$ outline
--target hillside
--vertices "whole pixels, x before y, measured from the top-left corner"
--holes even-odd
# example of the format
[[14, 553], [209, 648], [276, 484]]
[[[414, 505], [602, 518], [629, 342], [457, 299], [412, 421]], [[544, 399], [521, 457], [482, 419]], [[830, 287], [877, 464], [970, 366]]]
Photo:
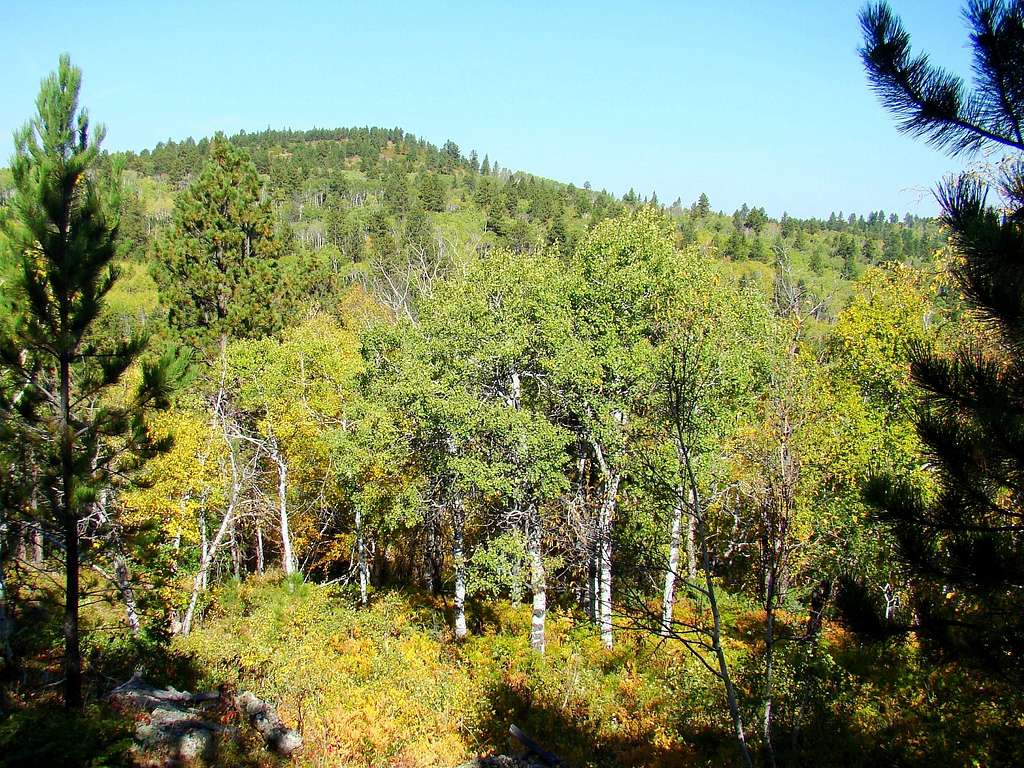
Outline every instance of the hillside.
[[[725, 213], [703, 194], [688, 203], [594, 190], [507, 169], [450, 141], [439, 148], [395, 127], [263, 132], [165, 143], [139, 153], [107, 153], [78, 100], [82, 74], [65, 54], [41, 86], [36, 115], [15, 138], [15, 154], [0, 179], [0, 764], [5, 766], [342, 766], [407, 768], [756, 766], [1017, 765], [1023, 761], [1024, 405], [1024, 164], [962, 176], [939, 188], [940, 221], [884, 212], [772, 218], [757, 200]], [[899, 25], [884, 4], [863, 11], [864, 65], [878, 90], [904, 112], [917, 104], [919, 79], [930, 83], [915, 130], [958, 151], [993, 142], [1024, 153], [1023, 127], [1008, 97], [960, 103], [957, 81], [906, 53]], [[1000, 40], [1024, 62], [1024, 6], [1013, 6], [973, 47]], [[537, 741], [528, 760], [507, 756], [518, 728]]]
[[[944, 241], [934, 220], [877, 211], [859, 215], [833, 212], [821, 219], [769, 218], [762, 207], [745, 205], [730, 214], [715, 212], [707, 198], [686, 204], [678, 200], [666, 206], [630, 192], [622, 198], [504, 168], [473, 151], [466, 153], [450, 140], [442, 149], [397, 128], [346, 128], [330, 130], [274, 131], [234, 135], [229, 141], [249, 153], [276, 215], [293, 241], [292, 247], [316, 266], [309, 279], [338, 285], [355, 280], [372, 280], [376, 269], [386, 269], [416, 253], [434, 258], [445, 243], [467, 243], [477, 248], [501, 247], [518, 252], [551, 245], [570, 253], [582, 235], [600, 221], [641, 205], [656, 204], [674, 221], [678, 247], [698, 247], [710, 257], [730, 261], [734, 273], [770, 288], [773, 270], [782, 261], [813, 304], [821, 303], [820, 318], [833, 319], [848, 297], [851, 283], [869, 267], [894, 261], [920, 268], [930, 264]], [[207, 154], [209, 140], [167, 141], [150, 150], [113, 156], [127, 167], [133, 194], [128, 198], [126, 216], [135, 231], [127, 233], [141, 243], [170, 221], [174, 195], [197, 174]], [[316, 294], [317, 286], [308, 284], [303, 290]]]

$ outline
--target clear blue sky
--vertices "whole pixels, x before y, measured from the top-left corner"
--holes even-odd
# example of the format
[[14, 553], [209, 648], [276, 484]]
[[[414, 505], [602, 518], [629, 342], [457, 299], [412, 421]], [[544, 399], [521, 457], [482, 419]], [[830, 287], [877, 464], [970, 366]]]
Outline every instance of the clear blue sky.
[[[623, 194], [631, 187], [669, 202], [679, 195], [687, 203], [706, 191], [714, 208], [732, 211], [743, 202], [766, 206], [770, 214], [827, 215], [831, 210], [934, 213], [928, 187], [957, 164], [916, 140], [899, 135], [867, 86], [858, 57], [857, 3], [844, 0], [741, 0], [648, 2], [281, 2], [62, 2], [3, 0], [0, 19], [0, 164], [11, 154], [11, 132], [31, 114], [38, 83], [65, 50], [84, 71], [83, 102], [108, 129], [107, 148], [140, 150], [164, 140], [274, 127], [398, 126], [439, 144], [451, 137], [467, 152], [473, 148], [508, 167]], [[918, 46], [952, 69], [969, 74], [969, 53], [959, 0], [893, 0]]]

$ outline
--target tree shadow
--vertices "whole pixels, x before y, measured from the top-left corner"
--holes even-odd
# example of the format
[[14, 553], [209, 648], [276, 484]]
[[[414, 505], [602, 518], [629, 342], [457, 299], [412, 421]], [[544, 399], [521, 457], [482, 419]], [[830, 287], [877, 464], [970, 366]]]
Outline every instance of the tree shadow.
[[708, 734], [707, 743], [684, 744], [676, 740], [661, 742], [656, 735], [643, 729], [631, 729], [628, 723], [618, 723], [619, 728], [602, 728], [599, 733], [596, 722], [587, 719], [584, 712], [575, 710], [571, 707], [561, 708], [535, 700], [530, 688], [515, 685], [504, 679], [491, 686], [488, 695], [489, 710], [495, 714], [482, 726], [481, 745], [498, 753], [513, 754], [524, 752], [523, 744], [509, 736], [510, 725], [515, 724], [546, 750], [558, 756], [567, 768], [625, 768], [629, 766], [662, 766], [666, 768], [680, 768], [694, 766], [698, 758], [717, 752], [720, 745], [715, 736]]

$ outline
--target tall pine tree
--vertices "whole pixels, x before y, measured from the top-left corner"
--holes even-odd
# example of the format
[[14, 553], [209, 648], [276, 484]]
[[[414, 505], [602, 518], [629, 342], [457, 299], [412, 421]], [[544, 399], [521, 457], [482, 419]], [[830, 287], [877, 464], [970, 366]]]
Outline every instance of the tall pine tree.
[[158, 270], [156, 275], [163, 299], [169, 309], [169, 322], [187, 342], [207, 352], [214, 343], [223, 348], [229, 337], [258, 337], [281, 326], [281, 306], [285, 295], [277, 265], [283, 249], [275, 231], [275, 220], [269, 202], [261, 199], [261, 183], [255, 167], [246, 152], [235, 148], [220, 134], [211, 142], [208, 159], [198, 178], [176, 200], [172, 230], [157, 245]]
[[142, 366], [141, 384], [133, 396], [121, 397], [113, 392], [145, 349], [146, 339], [140, 335], [117, 341], [104, 337], [97, 322], [117, 275], [114, 264], [118, 226], [119, 189], [114, 181], [104, 179], [98, 168], [102, 127], [92, 132], [87, 113], [77, 106], [82, 73], [64, 55], [57, 71], [44, 79], [36, 102], [38, 114], [16, 134], [12, 167], [15, 189], [10, 218], [3, 223], [4, 260], [15, 264], [18, 270], [8, 292], [13, 320], [0, 336], [0, 440], [20, 442], [22, 461], [35, 467], [37, 488], [50, 517], [53, 537], [63, 551], [65, 568], [64, 643], [64, 698], [69, 709], [82, 706], [82, 663], [79, 632], [80, 531], [86, 511], [104, 488], [110, 487], [113, 470], [124, 471], [124, 457], [148, 455], [161, 447], [149, 441], [144, 419], [147, 408], [165, 406], [177, 367], [170, 356]]
[[[957, 659], [978, 661], [1001, 677], [1021, 677], [1024, 646], [1024, 270], [1024, 168], [1018, 155], [998, 190], [1007, 206], [1001, 214], [987, 204], [988, 188], [966, 175], [942, 185], [937, 195], [958, 257], [951, 270], [966, 302], [987, 329], [987, 340], [946, 353], [918, 348], [912, 359], [912, 374], [924, 393], [916, 425], [932, 462], [937, 489], [932, 495], [882, 476], [869, 482], [866, 494], [892, 529], [912, 578], [915, 619], [907, 624], [934, 648]], [[1021, 120], [1024, 115], [1024, 1], [972, 0], [966, 8], [974, 57], [975, 87], [969, 91], [961, 79], [930, 64], [926, 55], [911, 55], [909, 36], [885, 2], [868, 6], [860, 13], [865, 40], [861, 53], [869, 78], [885, 107], [900, 119], [900, 128], [956, 155], [994, 145], [1024, 151]], [[864, 601], [848, 596], [848, 609], [855, 618]]]

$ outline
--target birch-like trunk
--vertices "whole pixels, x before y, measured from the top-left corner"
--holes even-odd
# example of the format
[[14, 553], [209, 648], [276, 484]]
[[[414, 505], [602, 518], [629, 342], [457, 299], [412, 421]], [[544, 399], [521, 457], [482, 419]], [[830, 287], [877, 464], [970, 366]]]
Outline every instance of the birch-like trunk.
[[685, 515], [686, 530], [687, 573], [690, 580], [696, 580], [697, 576], [697, 558], [696, 535], [696, 523], [694, 515]]
[[600, 611], [600, 587], [598, 563], [598, 544], [596, 540], [589, 549], [588, 558], [588, 618], [596, 625]]
[[[180, 628], [181, 634], [188, 635], [191, 630], [199, 594], [207, 589], [208, 581], [208, 574], [219, 548], [235, 524], [235, 513], [242, 484], [234, 448], [230, 443], [226, 425], [223, 425], [223, 438], [228, 445], [231, 476], [231, 490], [227, 508], [213, 540], [204, 545], [199, 569], [195, 576], [189, 602]], [[202, 519], [202, 530], [205, 535], [205, 514]]]
[[282, 542], [282, 566], [286, 575], [291, 576], [296, 570], [291, 541], [287, 508], [287, 474], [288, 470], [287, 463], [277, 444], [276, 440], [272, 437], [270, 441], [270, 451], [271, 457], [277, 467], [278, 473], [278, 505], [280, 534]]
[[453, 504], [452, 511], [453, 542], [452, 549], [454, 576], [454, 619], [455, 635], [458, 640], [464, 638], [468, 633], [465, 612], [466, 586], [466, 576], [464, 542], [465, 513], [460, 499]]
[[613, 472], [607, 480], [605, 495], [600, 509], [599, 524], [600, 533], [598, 545], [599, 556], [598, 561], [600, 589], [600, 606], [599, 625], [602, 643], [609, 648], [613, 646], [612, 612], [612, 524], [620, 479], [620, 475]]
[[689, 514], [694, 518], [696, 539], [700, 549], [701, 563], [704, 579], [704, 588], [712, 617], [711, 644], [718, 666], [718, 674], [724, 685], [728, 707], [733, 724], [734, 733], [744, 766], [752, 768], [752, 760], [746, 740], [742, 714], [739, 708], [735, 687], [732, 680], [722, 644], [722, 623], [712, 574], [710, 550], [703, 508], [691, 462], [689, 457], [684, 451], [681, 455], [683, 477], [690, 490], [691, 509]]
[[527, 527], [527, 550], [531, 572], [532, 612], [530, 642], [533, 649], [543, 654], [545, 650], [546, 594], [546, 576], [543, 562], [541, 520], [538, 507], [534, 504], [530, 505]]
[[[209, 542], [207, 520], [204, 499], [200, 508], [199, 515], [200, 551], [200, 563], [206, 562], [209, 556]], [[201, 589], [205, 591], [208, 587], [207, 572], [202, 571]]]
[[132, 636], [139, 636], [141, 625], [137, 601], [131, 579], [130, 571], [126, 557], [119, 551], [114, 557], [114, 573], [118, 591], [125, 606], [126, 618]]
[[195, 576], [189, 602], [181, 627], [181, 633], [185, 635], [190, 634], [195, 610], [200, 593], [206, 589], [208, 572], [219, 548], [225, 539], [233, 520], [235, 503], [238, 491], [234, 492], [224, 517], [200, 564], [199, 570]]
[[132, 583], [129, 563], [118, 527], [112, 522], [108, 512], [109, 490], [105, 488], [98, 496], [94, 506], [94, 510], [100, 524], [107, 528], [113, 551], [114, 580], [119, 594], [125, 607], [126, 618], [131, 634], [136, 637], [141, 629], [140, 615], [134, 589]]
[[256, 526], [256, 570], [258, 574], [263, 574], [265, 569], [264, 538], [263, 540], [262, 523], [257, 519]]
[[240, 580], [242, 571], [242, 557], [239, 538], [237, 523], [233, 520], [230, 527], [230, 548], [232, 567], [232, 574], [235, 580]]
[[356, 540], [355, 544], [356, 548], [357, 570], [360, 594], [360, 605], [365, 608], [368, 604], [369, 567], [366, 544], [361, 511], [357, 504], [355, 514]]
[[33, 537], [33, 563], [37, 565], [41, 564], [44, 558], [44, 536], [42, 526], [39, 521], [38, 510], [38, 475], [37, 470], [33, 467], [33, 487], [31, 492], [30, 501], [31, 515], [33, 523], [32, 527]]
[[682, 519], [684, 514], [684, 490], [681, 486], [676, 488], [676, 496], [671, 521], [668, 563], [665, 576], [663, 595], [662, 617], [660, 635], [667, 638], [671, 631], [673, 616], [675, 582], [678, 571], [681, 528]]

